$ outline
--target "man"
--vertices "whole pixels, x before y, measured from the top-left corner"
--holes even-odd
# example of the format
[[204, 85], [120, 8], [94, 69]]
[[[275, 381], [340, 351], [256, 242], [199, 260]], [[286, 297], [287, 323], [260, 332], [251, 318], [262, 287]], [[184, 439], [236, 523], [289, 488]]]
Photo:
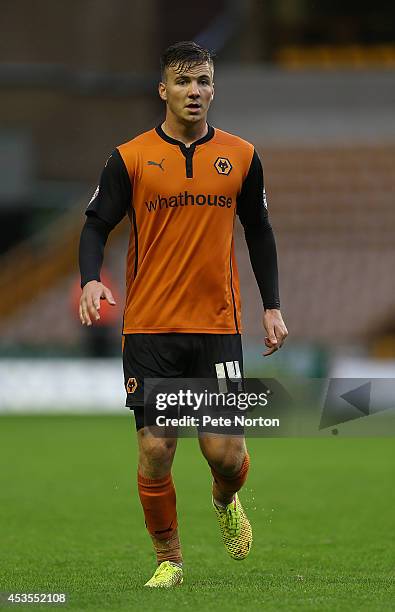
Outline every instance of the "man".
[[[252, 265], [263, 300], [266, 355], [270, 355], [282, 345], [287, 333], [279, 308], [276, 248], [273, 233], [268, 220], [261, 162], [252, 144], [207, 124], [207, 112], [214, 96], [213, 61], [209, 52], [192, 42], [180, 42], [166, 49], [161, 58], [161, 80], [158, 93], [166, 105], [166, 117], [163, 124], [118, 147], [107, 160], [99, 185], [86, 211], [87, 219], [81, 235], [80, 264], [83, 290], [80, 303], [80, 323], [88, 325], [100, 318], [100, 299], [115, 304], [110, 289], [101, 283], [100, 274], [105, 244], [110, 231], [127, 213], [132, 224], [127, 261], [127, 289], [123, 331], [124, 338], [123, 357], [127, 406], [134, 410], [139, 448], [138, 489], [147, 527], [157, 555], [158, 567], [146, 587], [171, 587], [182, 583], [183, 575], [181, 550], [177, 526], [176, 499], [171, 470], [176, 444], [176, 438], [155, 437], [144, 424], [144, 378], [215, 377], [231, 363], [236, 375], [242, 374], [239, 283], [233, 244], [233, 228], [236, 212], [243, 224]], [[213, 474], [213, 504], [227, 552], [235, 559], [244, 559], [249, 552], [252, 541], [251, 527], [237, 495], [247, 477], [249, 458], [243, 436], [199, 435], [199, 444]]]

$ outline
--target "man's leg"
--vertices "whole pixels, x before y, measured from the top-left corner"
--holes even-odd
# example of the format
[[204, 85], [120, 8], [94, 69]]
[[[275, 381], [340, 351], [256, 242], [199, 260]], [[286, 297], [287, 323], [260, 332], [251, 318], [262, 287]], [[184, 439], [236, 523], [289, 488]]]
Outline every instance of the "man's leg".
[[182, 558], [177, 526], [176, 495], [171, 473], [171, 469], [177, 442], [176, 438], [155, 437], [146, 427], [137, 431], [139, 451], [138, 476], [138, 490], [145, 517], [145, 522], [156, 552], [158, 564], [168, 560], [173, 563], [182, 564]]
[[145, 517], [145, 522], [156, 552], [158, 565], [152, 578], [146, 583], [146, 587], [173, 587], [181, 584], [183, 580], [182, 558], [177, 526], [176, 495], [171, 473], [171, 469], [176, 446], [176, 437], [163, 437], [163, 428], [159, 428], [161, 435], [153, 436], [152, 427], [145, 427], [146, 423], [150, 424], [153, 414], [152, 405], [147, 412], [150, 401], [145, 392], [145, 381], [150, 378], [162, 379], [179, 378], [184, 375], [185, 365], [188, 361], [189, 343], [182, 334], [146, 334], [128, 334], [124, 335], [123, 362], [125, 387], [127, 394], [126, 405], [134, 410], [139, 452], [138, 475], [138, 490]]
[[[219, 504], [226, 505], [230, 502], [235, 494], [243, 485], [247, 476], [249, 461], [244, 435], [220, 435], [207, 432], [199, 432], [199, 441], [202, 452], [211, 468], [214, 480], [213, 485], [213, 497]], [[222, 382], [227, 388], [231, 381], [235, 387], [227, 390], [235, 392], [239, 390], [243, 375], [243, 359], [241, 338], [240, 334], [200, 334], [196, 352], [196, 362], [190, 375], [202, 379], [211, 379], [215, 387], [220, 384], [221, 376], [223, 377]], [[218, 391], [219, 387], [212, 390]]]
[[245, 482], [247, 477], [249, 466], [249, 457], [243, 436], [229, 436], [206, 433], [199, 436], [199, 441], [201, 449], [210, 466], [213, 477], [213, 504], [226, 550], [233, 559], [242, 560], [249, 554], [252, 543], [252, 529], [237, 494]]

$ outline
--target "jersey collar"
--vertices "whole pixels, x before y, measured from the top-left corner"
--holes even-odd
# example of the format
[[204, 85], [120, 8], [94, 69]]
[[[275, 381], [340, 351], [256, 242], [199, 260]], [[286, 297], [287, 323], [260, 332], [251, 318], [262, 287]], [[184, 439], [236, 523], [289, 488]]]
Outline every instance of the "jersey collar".
[[212, 139], [214, 136], [215, 129], [211, 125], [207, 124], [208, 130], [205, 136], [194, 142], [188, 147], [182, 142], [167, 135], [163, 130], [160, 124], [155, 128], [156, 132], [162, 139], [171, 144], [179, 146], [182, 150], [191, 148], [191, 146], [193, 150], [197, 145], [200, 145]]

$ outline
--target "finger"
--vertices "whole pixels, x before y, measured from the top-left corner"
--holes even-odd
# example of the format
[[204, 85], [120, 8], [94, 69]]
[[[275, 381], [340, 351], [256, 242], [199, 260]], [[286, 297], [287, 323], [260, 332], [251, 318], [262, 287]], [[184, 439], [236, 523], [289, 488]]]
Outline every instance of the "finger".
[[87, 304], [88, 310], [93, 319], [97, 320], [100, 319], [100, 316], [94, 302], [93, 296], [90, 296], [87, 301], [89, 303]]
[[83, 316], [81, 304], [79, 306], [79, 316], [81, 324], [84, 325], [85, 323], [84, 317]]
[[108, 288], [104, 288], [104, 291], [103, 291], [105, 299], [107, 300], [110, 305], [116, 305], [116, 303], [113, 296], [111, 292]]
[[86, 324], [87, 322], [85, 315], [86, 306], [86, 302], [84, 297], [82, 295], [80, 302], [80, 316], [83, 322], [83, 324]]
[[270, 348], [261, 355], [266, 356], [268, 356], [272, 354], [277, 351], [279, 347], [277, 346], [272, 346], [274, 347]]
[[276, 329], [276, 333], [278, 340], [279, 347], [282, 346], [288, 334], [288, 332], [286, 328], [279, 328], [281, 329]]
[[93, 320], [99, 320], [100, 318], [100, 316], [97, 310], [93, 304], [89, 307], [88, 306], [88, 311], [90, 315]]
[[269, 338], [270, 337], [265, 337], [264, 341], [265, 345], [268, 349], [268, 350], [261, 354], [264, 356], [268, 356], [277, 351], [279, 347], [277, 342], [275, 343], [271, 342]]
[[278, 349], [282, 347], [283, 343], [283, 338], [279, 335], [278, 334], [277, 342], [275, 346], [277, 346]]
[[275, 327], [273, 326], [271, 326], [266, 329], [268, 335], [268, 339], [273, 345], [277, 344], [277, 337], [275, 331]]
[[83, 303], [82, 306], [82, 310], [83, 318], [87, 326], [91, 326], [92, 324], [88, 311], [87, 307], [85, 303]]

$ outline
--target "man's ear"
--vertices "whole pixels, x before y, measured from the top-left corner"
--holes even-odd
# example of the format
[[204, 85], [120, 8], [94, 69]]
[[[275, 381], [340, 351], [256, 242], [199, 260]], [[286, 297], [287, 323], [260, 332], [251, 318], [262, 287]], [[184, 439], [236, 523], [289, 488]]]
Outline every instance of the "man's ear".
[[166, 84], [163, 82], [159, 82], [158, 89], [159, 95], [162, 100], [166, 101], [167, 99]]

